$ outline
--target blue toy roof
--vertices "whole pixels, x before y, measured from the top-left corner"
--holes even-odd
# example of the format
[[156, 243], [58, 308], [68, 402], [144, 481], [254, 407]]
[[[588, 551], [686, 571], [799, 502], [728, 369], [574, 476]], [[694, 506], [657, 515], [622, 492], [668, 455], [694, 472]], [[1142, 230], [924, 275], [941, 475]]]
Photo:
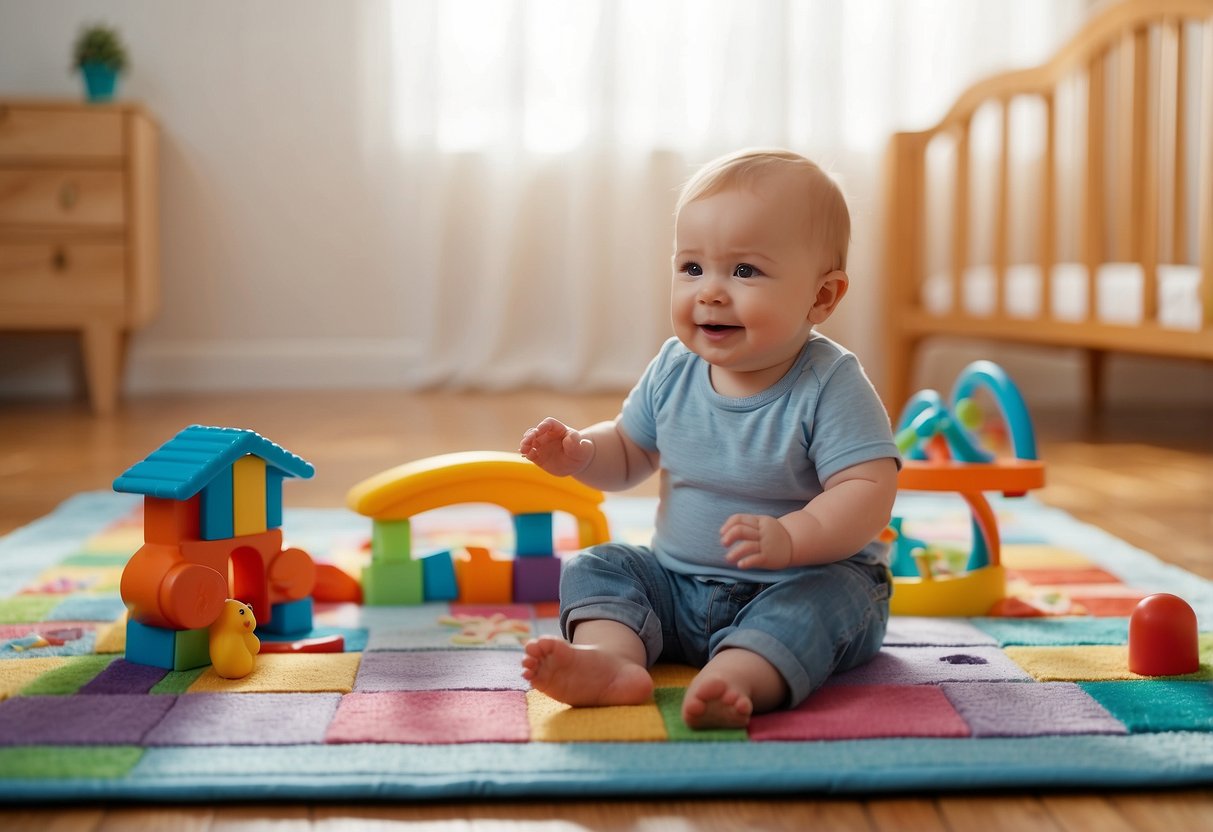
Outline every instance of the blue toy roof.
[[131, 467], [114, 481], [113, 490], [175, 500], [187, 500], [199, 492], [220, 472], [247, 454], [253, 454], [265, 460], [267, 467], [276, 469], [286, 476], [308, 479], [314, 475], [314, 468], [311, 464], [251, 430], [193, 425], [184, 429], [142, 461]]

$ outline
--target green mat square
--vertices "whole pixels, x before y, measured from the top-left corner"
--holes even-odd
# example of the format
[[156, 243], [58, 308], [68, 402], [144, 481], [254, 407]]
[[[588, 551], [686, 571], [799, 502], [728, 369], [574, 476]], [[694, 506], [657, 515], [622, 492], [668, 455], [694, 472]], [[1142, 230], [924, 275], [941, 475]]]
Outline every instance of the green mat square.
[[76, 779], [81, 778], [114, 779], [126, 776], [142, 757], [144, 749], [132, 746], [16, 746], [0, 749], [0, 777], [12, 779]]
[[1081, 687], [1133, 733], [1148, 733], [1170, 731], [1213, 731], [1213, 683], [1197, 681], [1151, 680], [1135, 681], [1122, 681], [1080, 682]]
[[46, 620], [52, 610], [63, 601], [64, 595], [23, 594], [0, 599], [0, 624], [36, 623]]
[[74, 694], [82, 687], [94, 678], [116, 659], [117, 655], [84, 655], [70, 657], [65, 665], [43, 674], [20, 691], [21, 696], [61, 696]]
[[746, 729], [713, 729], [695, 730], [686, 725], [681, 716], [681, 707], [686, 688], [656, 688], [654, 694], [656, 703], [667, 730], [669, 742], [690, 741], [726, 742], [733, 741], [743, 742], [748, 740]]
[[162, 694], [173, 695], [182, 694], [211, 666], [208, 665], [181, 671], [169, 671], [164, 678], [150, 689], [149, 694]]
[[132, 553], [128, 552], [123, 553], [115, 552], [79, 552], [66, 558], [60, 562], [60, 566], [89, 567], [122, 567], [130, 560]]

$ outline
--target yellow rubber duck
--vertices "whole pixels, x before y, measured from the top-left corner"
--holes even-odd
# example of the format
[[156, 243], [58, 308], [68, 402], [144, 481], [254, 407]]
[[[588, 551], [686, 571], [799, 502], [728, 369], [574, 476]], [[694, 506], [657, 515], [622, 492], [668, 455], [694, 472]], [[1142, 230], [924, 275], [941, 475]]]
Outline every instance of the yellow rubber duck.
[[235, 599], [227, 599], [220, 615], [209, 627], [209, 652], [213, 668], [219, 676], [229, 679], [237, 679], [248, 675], [254, 668], [254, 656], [260, 652], [260, 641], [253, 633], [257, 623], [251, 607]]

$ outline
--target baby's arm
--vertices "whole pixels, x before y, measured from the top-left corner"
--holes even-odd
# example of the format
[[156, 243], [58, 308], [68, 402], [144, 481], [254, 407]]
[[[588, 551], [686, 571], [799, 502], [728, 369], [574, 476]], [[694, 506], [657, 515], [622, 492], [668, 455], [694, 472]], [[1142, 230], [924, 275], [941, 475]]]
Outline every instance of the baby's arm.
[[608, 491], [626, 490], [649, 477], [657, 468], [659, 457], [656, 451], [647, 451], [635, 443], [618, 425], [618, 419], [598, 423], [582, 431], [578, 431], [549, 416], [525, 433], [520, 444], [520, 453], [546, 471], [558, 476], [571, 476], [590, 486]]
[[721, 543], [728, 549], [727, 560], [743, 569], [758, 568], [777, 570], [792, 566], [830, 563], [853, 555], [874, 539], [888, 524], [897, 488], [897, 467], [893, 458], [882, 458], [853, 466], [837, 473], [824, 483], [824, 491], [802, 509], [777, 518], [768, 516], [737, 514], [728, 518], [721, 529]]

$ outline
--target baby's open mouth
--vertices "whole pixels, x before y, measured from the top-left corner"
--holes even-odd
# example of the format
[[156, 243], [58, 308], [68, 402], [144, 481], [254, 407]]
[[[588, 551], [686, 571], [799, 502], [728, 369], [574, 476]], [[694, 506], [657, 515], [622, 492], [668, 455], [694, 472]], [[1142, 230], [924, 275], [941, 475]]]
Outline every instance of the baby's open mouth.
[[737, 326], [717, 324], [701, 324], [700, 326], [707, 331], [715, 333], [720, 333], [741, 328]]

